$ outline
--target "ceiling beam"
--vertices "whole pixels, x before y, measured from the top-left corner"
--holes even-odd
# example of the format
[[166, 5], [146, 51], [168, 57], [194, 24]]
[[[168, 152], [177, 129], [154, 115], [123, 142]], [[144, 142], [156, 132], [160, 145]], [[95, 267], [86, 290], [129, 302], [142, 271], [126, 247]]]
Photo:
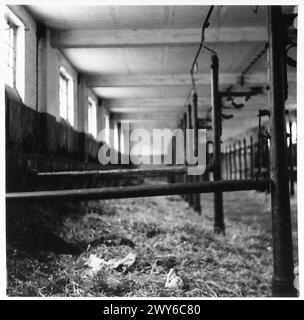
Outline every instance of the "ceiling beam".
[[[181, 98], [152, 98], [134, 99], [130, 98], [126, 99], [112, 99], [104, 100], [103, 106], [108, 109], [120, 107], [120, 108], [124, 107], [129, 108], [158, 108], [165, 110], [167, 108], [179, 108], [183, 107], [183, 106], [186, 101], [186, 97]], [[198, 102], [199, 105], [206, 104], [210, 104], [210, 97], [199, 97]]]
[[[145, 108], [138, 106], [140, 107], [111, 107], [110, 105], [109, 110], [109, 111], [115, 113], [135, 113], [139, 112], [143, 113], [158, 112], [164, 112], [164, 108], [162, 107], [149, 107]], [[176, 107], [178, 106], [167, 106], [165, 110], [168, 113], [174, 113], [178, 112], [182, 110], [182, 106]]]
[[[188, 29], [168, 29], [138, 30], [81, 30], [59, 31], [53, 31], [51, 37], [51, 45], [58, 48], [97, 48], [118, 47], [116, 48], [126, 47], [157, 46], [170, 45], [174, 46], [199, 44], [201, 37], [201, 28], [190, 28]], [[219, 33], [217, 28], [208, 28], [205, 33], [205, 43], [224, 42], [234, 43], [245, 42], [268, 42], [267, 31], [265, 27], [243, 27], [241, 28], [221, 28]]]
[[111, 119], [115, 121], [130, 120], [139, 120], [145, 122], [145, 121], [149, 122], [153, 120], [160, 121], [160, 122], [167, 121], [176, 121], [178, 115], [174, 115], [162, 112], [151, 112], [150, 111], [148, 119], [146, 113], [142, 113], [139, 112], [135, 113], [111, 113]]
[[[191, 74], [161, 75], [114, 75], [108, 76], [100, 75], [92, 75], [86, 76], [86, 83], [88, 87], [152, 87], [175, 86], [184, 86], [192, 84], [190, 75]], [[266, 71], [265, 73], [256, 73], [245, 76], [245, 84], [251, 85], [266, 84], [268, 80]], [[222, 85], [229, 85], [237, 83], [239, 79], [239, 74], [233, 73], [219, 74], [219, 83]], [[196, 85], [210, 85], [211, 81], [210, 74], [199, 74], [195, 75]]]

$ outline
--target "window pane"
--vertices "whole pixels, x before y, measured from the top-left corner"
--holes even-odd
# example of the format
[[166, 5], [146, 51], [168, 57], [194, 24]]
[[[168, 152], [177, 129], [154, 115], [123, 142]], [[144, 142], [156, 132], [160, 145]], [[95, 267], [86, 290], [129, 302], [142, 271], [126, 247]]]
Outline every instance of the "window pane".
[[59, 96], [60, 108], [60, 115], [63, 119], [67, 119], [67, 106], [68, 108], [67, 101], [67, 85], [68, 87], [67, 79], [60, 75], [59, 86], [59, 90], [60, 98]]
[[73, 84], [73, 80], [70, 76], [67, 81], [67, 102], [68, 110], [67, 108], [68, 114], [68, 120], [73, 127], [74, 123], [74, 95]]
[[16, 55], [15, 48], [15, 37], [16, 27], [14, 26], [6, 20], [5, 25], [5, 30], [4, 47], [5, 53], [4, 51], [5, 62], [4, 60], [5, 66], [5, 82], [10, 86], [14, 87], [15, 85], [15, 74], [16, 70], [15, 59]]
[[98, 137], [97, 136], [97, 120], [96, 105], [95, 101], [94, 101], [91, 99], [89, 99], [88, 104], [88, 132], [93, 135], [94, 138]]

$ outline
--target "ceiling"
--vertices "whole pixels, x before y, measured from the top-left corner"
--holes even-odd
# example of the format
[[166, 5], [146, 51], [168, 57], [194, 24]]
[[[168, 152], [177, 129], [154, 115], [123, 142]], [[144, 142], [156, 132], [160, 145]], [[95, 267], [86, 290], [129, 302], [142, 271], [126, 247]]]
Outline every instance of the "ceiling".
[[[175, 127], [182, 115], [182, 111], [187, 102], [187, 97], [191, 86], [190, 69], [201, 38], [201, 28], [210, 6], [37, 6], [26, 6], [36, 19], [44, 23], [52, 29], [52, 45], [60, 49], [71, 62], [78, 71], [86, 75], [87, 84], [104, 102], [105, 107], [114, 114], [114, 119], [132, 122], [138, 126], [150, 128]], [[266, 24], [266, 6], [216, 6], [210, 18], [210, 26], [206, 29], [205, 40], [207, 46], [218, 52], [220, 67], [220, 89], [224, 90], [232, 84], [236, 90], [240, 73], [263, 49], [268, 40]], [[234, 114], [234, 119], [223, 121], [223, 141], [235, 136], [257, 125], [257, 110], [268, 107], [268, 94], [261, 94], [251, 98], [242, 110], [234, 110], [228, 113]], [[199, 57], [198, 72], [195, 76], [199, 100], [199, 117], [205, 117], [210, 106], [210, 53], [205, 50]], [[265, 53], [253, 67], [245, 78], [245, 89], [255, 86], [267, 86], [267, 63]], [[294, 109], [296, 102], [296, 77], [295, 70], [289, 70], [289, 98], [286, 105]], [[284, 11], [293, 12], [293, 6], [285, 6]], [[296, 52], [291, 53], [294, 57]]]

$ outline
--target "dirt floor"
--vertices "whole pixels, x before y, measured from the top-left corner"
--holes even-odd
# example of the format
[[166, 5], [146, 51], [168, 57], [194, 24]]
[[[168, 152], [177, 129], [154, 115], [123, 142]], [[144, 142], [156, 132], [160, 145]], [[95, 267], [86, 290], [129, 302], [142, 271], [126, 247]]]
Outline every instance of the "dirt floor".
[[[253, 297], [270, 296], [272, 265], [270, 195], [253, 191], [224, 193], [226, 236], [213, 234], [213, 195], [202, 195], [202, 215], [198, 215], [178, 196], [172, 196], [101, 201], [78, 205], [55, 203], [43, 206], [36, 205], [8, 208], [7, 223], [7, 258], [8, 284], [7, 295], [12, 296], [54, 296], [93, 297], [97, 296], [152, 297]], [[107, 261], [126, 257], [130, 253], [134, 253], [137, 259], [127, 268], [115, 267], [105, 264], [95, 274], [88, 264], [90, 256]], [[183, 280], [182, 289], [165, 289], [166, 276], [172, 267]], [[295, 255], [297, 260], [296, 231], [296, 199], [292, 198], [292, 203]]]

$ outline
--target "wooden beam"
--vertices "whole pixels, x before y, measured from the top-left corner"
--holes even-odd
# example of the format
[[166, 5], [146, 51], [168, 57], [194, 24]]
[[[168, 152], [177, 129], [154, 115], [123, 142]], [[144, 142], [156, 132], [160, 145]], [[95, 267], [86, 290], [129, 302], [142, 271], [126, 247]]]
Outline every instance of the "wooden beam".
[[[108, 76], [102, 75], [92, 75], [86, 77], [86, 83], [88, 87], [152, 87], [175, 86], [186, 86], [192, 84], [190, 74], [181, 74], [171, 75], [165, 74], [167, 75], [112, 75]], [[257, 73], [251, 74], [245, 77], [245, 83], [249, 85], [262, 85], [268, 83], [268, 77], [266, 72], [262, 73]], [[237, 83], [239, 75], [240, 74], [234, 73], [219, 74], [219, 81], [220, 85], [231, 85]], [[209, 72], [205, 74], [201, 74], [195, 75], [195, 80], [197, 85], [206, 85], [210, 86], [210, 77]], [[296, 81], [296, 76], [292, 74], [290, 76], [290, 80]]]
[[[104, 48], [113, 47], [120, 48], [124, 47], [159, 46], [165, 45], [174, 46], [189, 45], [198, 44], [201, 39], [201, 28], [190, 28], [188, 29], [168, 29], [138, 30], [84, 30], [62, 31], [53, 31], [51, 35], [51, 43], [53, 47], [60, 48]], [[207, 28], [205, 35], [205, 43], [223, 42], [225, 43], [230, 42], [234, 43], [247, 42], [268, 42], [266, 27], [243, 27], [241, 28], [221, 28], [220, 33], [217, 28]]]

